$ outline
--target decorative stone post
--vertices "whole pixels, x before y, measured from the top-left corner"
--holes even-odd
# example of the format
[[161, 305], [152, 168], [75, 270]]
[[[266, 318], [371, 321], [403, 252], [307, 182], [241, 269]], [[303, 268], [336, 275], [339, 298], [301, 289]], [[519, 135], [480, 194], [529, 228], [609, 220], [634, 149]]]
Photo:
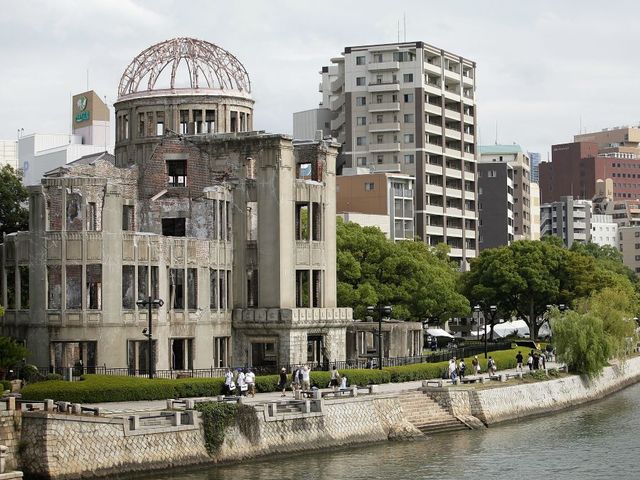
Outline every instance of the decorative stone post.
[[0, 474], [1, 474], [5, 473], [6, 461], [6, 459], [8, 447], [3, 445], [0, 445]]

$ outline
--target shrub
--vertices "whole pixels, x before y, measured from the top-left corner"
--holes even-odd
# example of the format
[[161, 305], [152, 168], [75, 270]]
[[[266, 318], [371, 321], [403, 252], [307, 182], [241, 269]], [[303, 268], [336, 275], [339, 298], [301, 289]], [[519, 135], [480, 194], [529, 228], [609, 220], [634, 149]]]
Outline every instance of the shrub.
[[5, 380], [1, 380], [0, 382], [2, 386], [2, 390], [4, 391], [9, 390], [10, 392], [11, 388], [11, 382]]
[[218, 452], [224, 441], [225, 431], [227, 427], [231, 425], [235, 418], [237, 411], [237, 404], [221, 402], [203, 402], [195, 405], [195, 409], [201, 413], [204, 427], [205, 443], [207, 451], [211, 456]]
[[256, 376], [256, 391], [260, 393], [276, 391], [279, 380], [279, 375], [263, 375], [261, 376]]

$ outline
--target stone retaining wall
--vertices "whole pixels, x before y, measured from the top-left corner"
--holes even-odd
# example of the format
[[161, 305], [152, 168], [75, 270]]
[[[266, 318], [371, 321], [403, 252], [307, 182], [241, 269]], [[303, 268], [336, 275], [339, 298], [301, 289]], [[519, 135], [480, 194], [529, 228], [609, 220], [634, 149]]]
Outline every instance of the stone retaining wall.
[[12, 410], [7, 410], [5, 402], [0, 402], [0, 445], [8, 446], [7, 455], [7, 462], [6, 466], [8, 470], [15, 470], [18, 466], [18, 454], [21, 435], [21, 430], [22, 416], [20, 411]]
[[548, 381], [481, 389], [471, 387], [425, 388], [424, 390], [441, 405], [454, 415], [463, 419], [469, 416], [476, 417], [487, 425], [557, 410], [598, 399], [636, 382], [640, 381], [640, 357], [635, 357], [623, 363], [605, 368], [599, 377], [590, 380], [585, 376], [572, 376]]

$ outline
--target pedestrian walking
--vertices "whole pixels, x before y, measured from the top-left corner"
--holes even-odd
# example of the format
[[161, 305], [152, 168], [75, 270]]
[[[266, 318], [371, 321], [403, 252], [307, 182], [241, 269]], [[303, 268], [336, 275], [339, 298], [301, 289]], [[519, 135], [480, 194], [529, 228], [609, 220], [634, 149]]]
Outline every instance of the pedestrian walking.
[[235, 390], [235, 384], [233, 380], [233, 372], [228, 367], [225, 373], [225, 380], [224, 384], [225, 386], [226, 392], [229, 396], [233, 394], [233, 390]]
[[347, 378], [346, 376], [342, 376], [341, 381], [340, 388], [342, 389], [346, 389], [347, 387]]
[[458, 367], [458, 370], [460, 378], [463, 379], [465, 375], [466, 369], [466, 365], [464, 359], [465, 358], [462, 358]]
[[302, 369], [302, 389], [305, 390], [310, 390], [310, 369], [307, 364]]
[[299, 366], [297, 367], [296, 367], [292, 375], [292, 388], [294, 392], [302, 387], [301, 386], [301, 367]]
[[516, 370], [518, 371], [518, 370], [522, 372], [523, 370], [523, 356], [520, 350], [518, 353], [516, 356], [517, 366]]
[[495, 374], [497, 371], [497, 365], [494, 359], [490, 356], [489, 355], [488, 364], [488, 372], [491, 374]]
[[331, 372], [331, 377], [329, 386], [335, 388], [339, 386], [340, 384], [340, 375], [338, 371], [337, 370], [335, 365], [333, 365]]
[[284, 397], [286, 396], [286, 390], [287, 378], [286, 369], [283, 367], [281, 370], [279, 377], [278, 389], [282, 392], [281, 396]]
[[240, 396], [246, 396], [248, 390], [248, 386], [246, 382], [246, 376], [243, 370], [239, 370], [238, 374], [237, 383], [238, 388]]
[[533, 351], [531, 351], [527, 359], [527, 364], [531, 372], [533, 369]]
[[479, 361], [477, 356], [473, 356], [475, 357], [472, 360], [472, 366], [473, 374], [476, 375], [480, 373], [480, 366]]
[[245, 376], [245, 381], [248, 387], [248, 394], [249, 394], [253, 397], [255, 397], [255, 373], [251, 370], [253, 369], [249, 368], [248, 371]]
[[456, 367], [455, 360], [450, 358], [448, 370], [449, 376], [450, 379], [455, 382], [456, 378], [457, 378], [456, 371]]
[[544, 352], [541, 352], [540, 355], [539, 364], [541, 369], [546, 370], [546, 357]]

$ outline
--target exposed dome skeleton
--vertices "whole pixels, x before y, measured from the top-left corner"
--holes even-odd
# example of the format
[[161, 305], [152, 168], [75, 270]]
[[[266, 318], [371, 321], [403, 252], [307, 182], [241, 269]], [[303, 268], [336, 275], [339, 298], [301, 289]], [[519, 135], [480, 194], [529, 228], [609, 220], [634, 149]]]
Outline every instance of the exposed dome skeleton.
[[181, 62], [185, 61], [189, 74], [190, 88], [195, 89], [203, 88], [225, 90], [234, 90], [247, 93], [251, 92], [250, 80], [246, 69], [236, 57], [227, 51], [209, 42], [191, 38], [182, 37], [165, 41], [154, 45], [146, 49], [136, 56], [124, 71], [119, 84], [118, 97], [121, 98], [127, 95], [145, 91], [140, 84], [148, 77], [146, 81], [146, 91], [154, 90], [156, 82], [166, 67], [171, 67], [170, 90], [176, 89], [176, 74]]

